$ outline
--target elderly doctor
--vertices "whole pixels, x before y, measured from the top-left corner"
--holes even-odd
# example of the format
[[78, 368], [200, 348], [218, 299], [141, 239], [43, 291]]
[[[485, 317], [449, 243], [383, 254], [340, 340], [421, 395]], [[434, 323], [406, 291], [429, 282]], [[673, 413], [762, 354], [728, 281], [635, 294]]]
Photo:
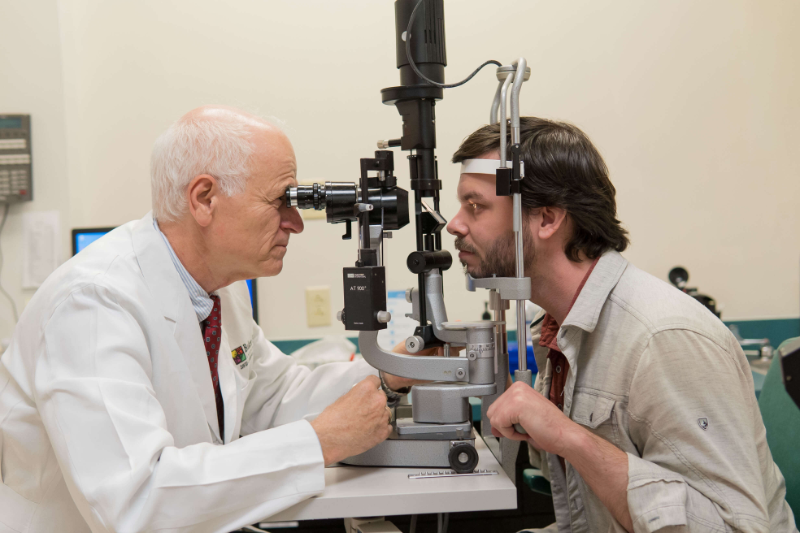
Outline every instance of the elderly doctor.
[[[290, 236], [304, 229], [297, 211], [284, 207], [284, 188], [297, 182], [293, 148], [283, 133], [259, 119], [233, 109], [208, 107], [194, 110], [170, 127], [156, 142], [152, 158], [153, 214], [118, 228], [60, 267], [37, 291], [18, 324], [12, 343], [0, 360], [0, 532], [171, 531], [228, 531], [262, 519], [324, 490], [324, 466], [366, 450], [385, 439], [390, 431], [385, 395], [376, 371], [364, 362], [322, 365], [313, 371], [299, 366], [266, 340], [252, 316], [245, 279], [279, 274]], [[383, 389], [407, 386], [405, 380], [386, 375]]]

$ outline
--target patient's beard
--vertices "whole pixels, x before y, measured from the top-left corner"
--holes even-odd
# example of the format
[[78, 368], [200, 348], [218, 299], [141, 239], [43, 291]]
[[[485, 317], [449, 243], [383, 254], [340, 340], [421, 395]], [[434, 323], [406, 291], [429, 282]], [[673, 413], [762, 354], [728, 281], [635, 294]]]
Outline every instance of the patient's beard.
[[[467, 243], [461, 238], [457, 238], [455, 242], [456, 249], [472, 253], [479, 257], [480, 262], [477, 269], [470, 271], [465, 262], [461, 261], [465, 273], [469, 273], [474, 278], [485, 278], [494, 275], [498, 277], [516, 277], [515, 245], [514, 232], [510, 231], [495, 240], [486, 252], [481, 254], [472, 246]], [[529, 232], [525, 226], [523, 233], [524, 266], [532, 265], [535, 255], [534, 244]]]

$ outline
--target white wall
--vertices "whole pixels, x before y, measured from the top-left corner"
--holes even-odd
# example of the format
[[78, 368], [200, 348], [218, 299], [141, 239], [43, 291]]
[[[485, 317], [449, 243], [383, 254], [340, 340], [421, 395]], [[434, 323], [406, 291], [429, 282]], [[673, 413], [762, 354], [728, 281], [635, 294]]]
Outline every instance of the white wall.
[[[689, 268], [692, 283], [724, 305], [724, 319], [800, 316], [800, 222], [795, 203], [800, 191], [800, 164], [790, 150], [800, 142], [800, 106], [796, 97], [800, 80], [799, 3], [774, 0], [677, 0], [672, 2], [596, 1], [445, 0], [449, 81], [460, 78], [486, 58], [509, 62], [522, 54], [534, 72], [522, 93], [523, 113], [571, 121], [585, 130], [604, 154], [618, 192], [619, 214], [634, 241], [626, 256], [640, 267], [662, 278], [677, 263]], [[401, 122], [396, 110], [381, 104], [379, 89], [396, 84], [393, 7], [390, 0], [285, 0], [100, 2], [96, 0], [61, 0], [59, 4], [66, 130], [51, 160], [62, 174], [67, 160], [69, 190], [49, 202], [41, 190], [56, 173], [45, 174], [37, 159], [37, 201], [25, 208], [44, 210], [60, 206], [66, 231], [69, 227], [115, 225], [140, 216], [149, 209], [148, 157], [153, 139], [172, 121], [194, 106], [210, 103], [228, 104], [284, 119], [297, 152], [300, 179], [355, 180], [358, 175], [358, 158], [371, 156], [377, 139], [399, 137]], [[261, 321], [268, 336], [279, 340], [343, 332], [337, 322], [329, 328], [305, 328], [304, 287], [330, 285], [333, 311], [342, 307], [340, 267], [353, 262], [355, 244], [340, 241], [341, 228], [310, 220], [303, 235], [292, 239], [282, 276], [260, 282]], [[0, 0], [0, 22], [13, 32], [0, 32], [3, 66], [25, 78], [3, 105], [37, 111], [34, 134], [48, 127], [64, 132], [60, 105], [43, 92], [45, 70], [56, 79], [59, 43], [53, 12], [54, 0], [23, 3]], [[437, 109], [440, 173], [445, 185], [443, 213], [453, 215], [457, 169], [447, 162], [462, 138], [485, 122], [496, 83], [490, 68], [464, 87], [447, 91]], [[8, 20], [16, 16], [32, 18], [39, 41], [53, 56], [47, 69], [32, 69], [29, 61], [5, 58], [15, 36], [25, 35], [24, 25]], [[465, 293], [458, 267], [446, 274], [446, 292], [451, 318], [476, 319], [482, 310], [482, 295]], [[410, 226], [387, 243], [390, 289], [402, 289], [414, 282], [403, 263], [414, 242]], [[2, 278], [8, 286], [20, 283], [19, 267], [8, 263]], [[18, 229], [11, 219], [2, 243], [10, 251]], [[408, 184], [404, 154], [397, 153], [398, 176]]]
[[[0, 0], [0, 114], [14, 113], [31, 114], [34, 202], [11, 205], [6, 225], [0, 238], [4, 259], [0, 280], [15, 302], [20, 312], [32, 294], [33, 290], [22, 290], [22, 214], [26, 212], [56, 210], [61, 212], [62, 248], [66, 254], [69, 249], [68, 230], [70, 226], [64, 108], [61, 55], [57, 5], [56, 0], [31, 0], [21, 1]], [[0, 295], [0, 338], [10, 338], [14, 327], [14, 318], [10, 306], [5, 298]]]

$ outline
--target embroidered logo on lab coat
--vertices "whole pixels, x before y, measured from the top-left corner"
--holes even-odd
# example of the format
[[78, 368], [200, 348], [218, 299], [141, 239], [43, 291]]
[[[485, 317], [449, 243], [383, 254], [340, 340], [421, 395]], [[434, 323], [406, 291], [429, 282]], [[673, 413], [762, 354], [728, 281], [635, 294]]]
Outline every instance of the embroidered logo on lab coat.
[[708, 426], [708, 422], [707, 418], [699, 418], [698, 420], [698, 424], [701, 429], [706, 430], [707, 430]]
[[245, 368], [247, 365], [247, 355], [252, 345], [252, 340], [243, 345], [231, 351], [231, 354], [235, 364], [241, 368]]

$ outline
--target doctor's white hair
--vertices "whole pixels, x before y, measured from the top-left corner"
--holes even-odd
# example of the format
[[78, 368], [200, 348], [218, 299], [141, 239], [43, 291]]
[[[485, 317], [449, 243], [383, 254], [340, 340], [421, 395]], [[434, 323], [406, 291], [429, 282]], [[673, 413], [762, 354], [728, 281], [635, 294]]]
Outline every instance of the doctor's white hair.
[[189, 210], [185, 196], [186, 190], [193, 177], [203, 174], [213, 175], [224, 195], [231, 196], [242, 193], [245, 189], [250, 170], [249, 159], [254, 150], [251, 141], [253, 130], [246, 120], [223, 120], [204, 116], [198, 117], [184, 117], [173, 124], [155, 141], [151, 157], [151, 184], [153, 213], [156, 220], [166, 222], [178, 220]]

